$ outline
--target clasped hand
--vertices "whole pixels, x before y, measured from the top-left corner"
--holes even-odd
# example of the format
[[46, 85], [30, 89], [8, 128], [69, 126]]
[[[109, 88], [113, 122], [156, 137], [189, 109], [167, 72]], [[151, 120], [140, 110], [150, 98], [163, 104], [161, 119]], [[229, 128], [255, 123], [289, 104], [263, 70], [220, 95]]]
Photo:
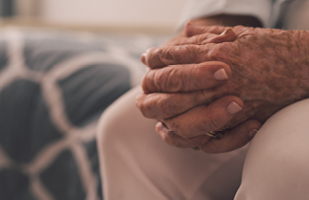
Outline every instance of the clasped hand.
[[[269, 117], [282, 108], [296, 101], [306, 98], [309, 90], [308, 77], [308, 70], [307, 47], [301, 44], [304, 40], [308, 40], [308, 33], [304, 31], [287, 31], [270, 29], [250, 28], [239, 26], [233, 28], [218, 26], [205, 27], [189, 24], [185, 27], [186, 35], [176, 39], [159, 48], [152, 48], [142, 55], [142, 60], [149, 68], [142, 81], [143, 94], [139, 95], [136, 100], [136, 104], [145, 117], [155, 119], [160, 122], [155, 126], [157, 132], [165, 142], [173, 146], [189, 148], [196, 147], [207, 153], [217, 153], [229, 151], [242, 147], [249, 142], [256, 132]], [[211, 131], [220, 132], [224, 136], [220, 139], [215, 139], [205, 134]]]

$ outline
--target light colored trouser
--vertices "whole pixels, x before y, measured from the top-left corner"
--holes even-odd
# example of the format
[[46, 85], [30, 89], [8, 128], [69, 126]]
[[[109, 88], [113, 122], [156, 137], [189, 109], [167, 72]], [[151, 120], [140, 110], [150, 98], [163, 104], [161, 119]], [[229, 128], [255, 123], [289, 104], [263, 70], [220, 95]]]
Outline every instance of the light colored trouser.
[[294, 104], [282, 110], [269, 119], [262, 127], [249, 145], [232, 152], [221, 154], [210, 155], [190, 149], [180, 149], [166, 145], [154, 131], [155, 121], [144, 118], [135, 105], [135, 96], [141, 91], [137, 88], [126, 94], [114, 103], [103, 115], [100, 121], [98, 139], [98, 145], [105, 200], [192, 200], [239, 200], [309, 200], [309, 99]]

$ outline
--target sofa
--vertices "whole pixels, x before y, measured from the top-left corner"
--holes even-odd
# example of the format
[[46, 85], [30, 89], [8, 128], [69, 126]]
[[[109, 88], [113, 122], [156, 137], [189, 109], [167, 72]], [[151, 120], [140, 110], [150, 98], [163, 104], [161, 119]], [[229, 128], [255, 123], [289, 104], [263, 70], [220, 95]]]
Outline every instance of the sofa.
[[0, 200], [99, 200], [103, 199], [102, 195], [96, 139], [96, 127], [99, 117], [110, 104], [131, 88], [139, 84], [146, 67], [140, 63], [140, 56], [147, 48], [158, 45], [166, 40], [166, 36], [159, 36], [136, 34], [98, 34], [83, 32], [31, 29], [12, 27], [0, 28]]

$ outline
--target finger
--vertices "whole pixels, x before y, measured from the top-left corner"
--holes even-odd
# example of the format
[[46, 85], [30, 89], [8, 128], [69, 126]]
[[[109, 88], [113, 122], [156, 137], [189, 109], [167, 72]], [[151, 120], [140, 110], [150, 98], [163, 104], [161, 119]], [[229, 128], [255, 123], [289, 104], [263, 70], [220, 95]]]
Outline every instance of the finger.
[[256, 133], [259, 128], [261, 127], [261, 123], [256, 120], [249, 120], [232, 129], [224, 132], [223, 137], [219, 140], [214, 139], [210, 139], [208, 142], [201, 146], [198, 147], [203, 151], [207, 153], [219, 153], [231, 151], [240, 148], [249, 142]]
[[172, 146], [178, 147], [181, 148], [192, 148], [196, 146], [198, 146], [197, 145], [193, 143], [188, 140], [181, 137], [177, 135], [172, 131], [168, 130], [160, 121], [156, 126], [156, 131], [166, 143]]
[[198, 150], [200, 146], [202, 146], [208, 142], [208, 141], [212, 138], [205, 134], [204, 135], [194, 136], [196, 137], [187, 138], [187, 140], [191, 142], [191, 143], [195, 145], [195, 147], [198, 147]]
[[234, 117], [236, 113], [240, 113], [243, 107], [243, 103], [241, 99], [235, 96], [225, 96], [215, 101], [208, 106], [204, 106], [204, 105], [193, 108], [185, 113], [175, 117], [169, 119], [165, 119], [164, 122], [170, 130], [172, 130], [178, 135], [184, 138], [189, 138], [201, 135], [203, 135], [208, 132], [213, 131], [219, 130], [228, 122]]
[[192, 23], [188, 23], [185, 27], [185, 34], [187, 37], [191, 37], [193, 36], [202, 34], [207, 33], [217, 34], [221, 34], [227, 29], [232, 28], [236, 35], [237, 36], [238, 36], [243, 32], [254, 29], [253, 27], [247, 27], [240, 25], [234, 27], [222, 26], [214, 25], [216, 26], [203, 26]]
[[224, 91], [219, 90], [201, 90], [193, 92], [183, 93], [160, 93], [140, 94], [136, 99], [136, 104], [139, 109], [146, 118], [156, 119], [160, 121], [164, 119], [173, 117], [189, 110], [194, 107], [201, 105], [207, 105], [214, 100], [222, 96]]
[[[194, 44], [198, 45], [210, 43], [219, 43], [233, 41], [237, 38], [236, 34], [233, 29], [229, 27], [213, 26], [206, 27], [202, 26], [202, 27], [195, 25], [189, 25], [189, 21], [185, 28], [186, 31], [190, 31], [192, 28], [192, 31], [196, 31], [194, 35], [189, 35], [186, 37], [180, 37], [176, 39], [171, 41], [161, 47], [164, 47], [175, 46], [179, 45]], [[146, 65], [147, 65], [147, 60], [146, 62], [148, 51], [149, 53], [150, 49], [147, 49], [141, 56], [141, 62]], [[238, 30], [237, 26], [236, 29]]]
[[177, 46], [172, 46], [157, 48], [153, 48], [149, 50], [145, 56], [145, 57], [144, 61], [146, 65], [152, 69], [165, 67], [166, 66], [171, 65], [188, 64], [199, 63], [207, 61], [211, 61], [211, 55], [209, 55], [209, 51], [210, 53], [212, 48], [215, 44], [213, 43], [209, 43], [211, 44], [203, 45], [198, 45], [192, 44]]
[[230, 67], [226, 64], [222, 62], [214, 61], [211, 61], [198, 64], [192, 64], [180, 66], [178, 65], [174, 65], [163, 68], [161, 68], [150, 70], [146, 73], [143, 79], [142, 84], [143, 91], [147, 94], [157, 92], [184, 92], [193, 91], [212, 88], [219, 85], [223, 83], [230, 78], [232, 73]]
[[[201, 44], [204, 40], [209, 39], [215, 36], [217, 36], [223, 32], [225, 32], [223, 31], [229, 27], [220, 27], [219, 29], [219, 26], [202, 26], [197, 24], [191, 20], [189, 20], [185, 25], [183, 29], [184, 35], [185, 36], [179, 36], [175, 38], [163, 45], [164, 46], [180, 45], [187, 44]], [[192, 31], [199, 30], [199, 27], [201, 30], [197, 32], [195, 33], [197, 34], [187, 35]]]
[[228, 27], [222, 26], [203, 26], [194, 24], [194, 23], [189, 22], [185, 25], [184, 30], [185, 28], [185, 35], [188, 37], [192, 37], [192, 36], [201, 34], [206, 33], [220, 34]]
[[226, 42], [234, 41], [237, 37], [234, 31], [229, 28], [220, 35], [214, 37], [201, 43], [203, 45], [189, 44], [177, 46], [170, 46], [158, 48], [154, 48], [150, 49], [144, 54], [143, 54], [142, 58], [142, 62], [152, 69], [165, 67], [166, 66], [171, 65], [188, 64], [199, 63], [207, 61], [216, 60], [215, 57], [218, 56], [225, 56], [229, 54], [229, 50], [222, 51], [222, 47], [219, 51], [214, 47], [221, 47], [220, 45], [227, 44]]
[[182, 37], [175, 40], [170, 43], [169, 42], [169, 46], [176, 45], [195, 44], [200, 45], [211, 43], [216, 43], [229, 42], [233, 41], [238, 38], [237, 37], [232, 28], [226, 28], [221, 34], [203, 33], [204, 34], [195, 35], [191, 37]]
[[[210, 38], [208, 38], [202, 41], [201, 42], [202, 46], [203, 44], [212, 43], [218, 43], [227, 42], [231, 42], [237, 39], [236, 33], [234, 32], [232, 28], [227, 28], [227, 29], [220, 34], [221, 35], [216, 35]], [[198, 36], [201, 37], [201, 36], [202, 35]]]
[[219, 36], [218, 34], [206, 33], [198, 35], [197, 35], [190, 37], [180, 37], [170, 42], [165, 45], [162, 46], [164, 47], [173, 46], [189, 44], [194, 44], [199, 45], [203, 43], [211, 43], [213, 39], [214, 38]]

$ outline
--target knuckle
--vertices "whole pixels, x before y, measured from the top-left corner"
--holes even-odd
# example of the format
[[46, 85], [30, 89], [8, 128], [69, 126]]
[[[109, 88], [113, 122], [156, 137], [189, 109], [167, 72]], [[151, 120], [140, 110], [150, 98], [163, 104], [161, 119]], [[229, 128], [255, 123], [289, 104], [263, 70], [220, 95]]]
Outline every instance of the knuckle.
[[137, 102], [138, 107], [141, 111], [144, 117], [145, 116], [147, 118], [159, 119], [163, 119], [169, 117], [173, 110], [173, 103], [170, 101], [169, 96], [168, 94], [158, 94], [152, 93], [154, 94], [149, 94], [142, 100]]
[[149, 118], [150, 118], [150, 117], [146, 109], [145, 108], [145, 104], [142, 102], [137, 102], [136, 104], [138, 108], [144, 117]]
[[208, 56], [213, 60], [222, 61], [226, 61], [227, 55], [229, 55], [228, 53], [228, 49], [231, 49], [224, 43], [218, 43], [220, 44], [216, 44], [208, 53]]
[[163, 90], [167, 88], [168, 84], [167, 85], [169, 73], [165, 73], [161, 70], [157, 70], [155, 71], [154, 71], [152, 79], [153, 79], [153, 85], [156, 89], [158, 92], [162, 92]]
[[192, 44], [190, 45], [186, 45], [184, 48], [186, 49], [186, 53], [183, 55], [182, 54], [182, 59], [184, 59], [184, 62], [182, 63], [195, 63], [203, 61], [203, 57], [204, 57], [202, 53], [201, 54], [199, 47], [200, 49], [200, 45], [196, 45]]
[[145, 93], [160, 92], [164, 91], [164, 89], [166, 89], [168, 85], [168, 79], [169, 73], [164, 72], [164, 70], [160, 69], [155, 69], [148, 71], [144, 76], [144, 77], [142, 81], [142, 87]]
[[154, 118], [155, 116], [153, 112], [154, 108], [152, 108], [156, 105], [151, 101], [147, 100], [147, 96], [146, 99], [140, 99], [136, 100], [136, 104], [138, 108], [141, 112], [144, 117], [149, 118]]
[[162, 99], [161, 97], [157, 102], [157, 106], [156, 108], [159, 113], [161, 113], [161, 118], [167, 118], [172, 116], [173, 115], [174, 105], [173, 107], [174, 103], [175, 102], [171, 101], [171, 100], [169, 96], [171, 95], [162, 95]]
[[161, 49], [158, 51], [158, 55], [160, 59], [163, 63], [167, 65], [172, 63], [175, 60], [177, 60], [178, 47], [170, 47], [168, 48]]
[[154, 55], [156, 55], [159, 49], [158, 47], [152, 47], [154, 48], [150, 48], [147, 53], [146, 56], [147, 54], [146, 59], [147, 61], [151, 61], [151, 59], [152, 59]]
[[189, 45], [185, 45], [184, 48], [185, 52], [188, 53], [190, 54], [188, 55], [195, 55], [196, 52], [197, 54], [198, 46], [197, 45], [191, 44]]
[[196, 60], [194, 60], [198, 52], [198, 45], [192, 44], [187, 44], [189, 45], [185, 45], [174, 47], [170, 52], [169, 50], [169, 54], [168, 58], [171, 60], [173, 60], [174, 61], [169, 63], [174, 64], [176, 60], [178, 64], [184, 64], [189, 63]]
[[185, 79], [182, 74], [178, 69], [173, 67], [171, 68], [170, 68], [165, 71], [163, 77], [165, 78], [160, 80], [161, 86], [163, 88], [160, 88], [166, 92], [178, 92], [184, 89], [185, 87]]
[[195, 43], [198, 44], [202, 44], [203, 41], [207, 39], [208, 39], [209, 34], [207, 33], [203, 33], [205, 34], [202, 34], [195, 36], [194, 40], [195, 38]]
[[164, 63], [162, 59], [162, 55], [167, 48], [160, 48], [157, 47], [150, 49], [147, 55], [147, 58], [146, 58], [148, 66], [151, 68], [156, 68], [164, 66]]

